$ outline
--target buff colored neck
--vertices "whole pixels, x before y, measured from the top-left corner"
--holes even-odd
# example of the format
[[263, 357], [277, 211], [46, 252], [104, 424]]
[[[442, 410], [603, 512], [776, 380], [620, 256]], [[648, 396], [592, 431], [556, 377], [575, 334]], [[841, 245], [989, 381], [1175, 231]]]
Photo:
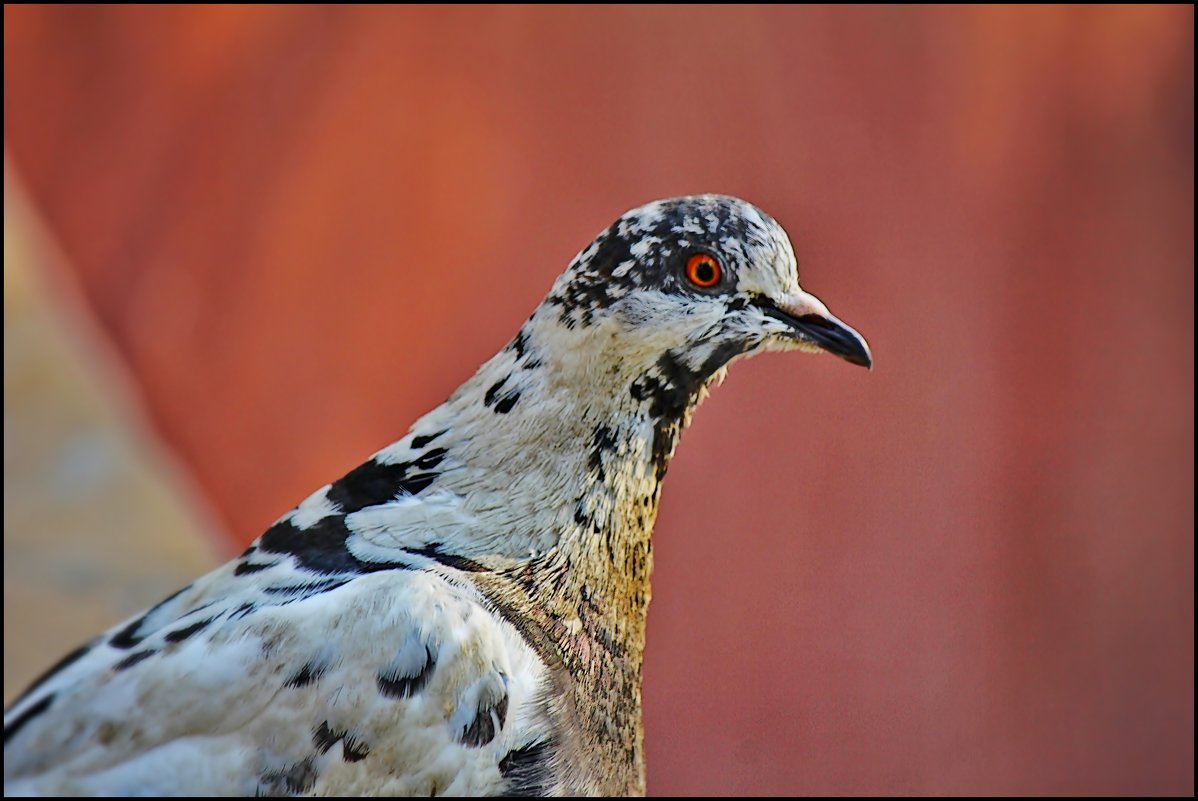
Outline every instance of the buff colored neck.
[[449, 450], [437, 485], [458, 495], [474, 524], [460, 540], [443, 542], [443, 550], [477, 560], [493, 569], [471, 577], [554, 670], [559, 688], [554, 714], [560, 717], [563, 753], [577, 752], [577, 765], [601, 765], [597, 773], [566, 782], [579, 791], [621, 794], [644, 792], [641, 675], [652, 564], [651, 540], [666, 463], [696, 404], [705, 393], [701, 387], [665, 420], [653, 418], [650, 399], [636, 396], [632, 386], [653, 364], [618, 363], [604, 354], [565, 351], [554, 356], [536, 348], [535, 337], [523, 336], [487, 363], [444, 405], [416, 425], [415, 433], [445, 429], [438, 442]]

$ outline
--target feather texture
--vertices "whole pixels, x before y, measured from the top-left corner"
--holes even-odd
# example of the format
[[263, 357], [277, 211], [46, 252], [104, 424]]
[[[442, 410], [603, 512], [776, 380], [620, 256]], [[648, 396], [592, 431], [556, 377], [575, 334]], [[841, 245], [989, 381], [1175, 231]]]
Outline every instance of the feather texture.
[[[692, 412], [731, 360], [765, 350], [827, 350], [861, 364], [870, 360], [863, 340], [800, 288], [791, 244], [777, 222], [743, 200], [709, 195], [660, 201], [628, 212], [578, 255], [512, 341], [402, 439], [296, 506], [238, 558], [72, 654], [7, 710], [5, 718], [5, 790], [12, 794], [97, 795], [365, 795], [636, 794], [645, 791], [640, 682], [652, 555], [650, 538], [666, 468]], [[688, 283], [684, 264], [697, 251], [712, 256], [720, 272], [713, 287]]]

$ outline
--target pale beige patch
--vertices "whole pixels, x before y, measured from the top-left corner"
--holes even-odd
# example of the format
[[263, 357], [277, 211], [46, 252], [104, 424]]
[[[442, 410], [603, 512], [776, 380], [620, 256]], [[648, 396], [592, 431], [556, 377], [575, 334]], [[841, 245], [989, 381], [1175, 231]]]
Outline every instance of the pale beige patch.
[[145, 429], [119, 364], [95, 339], [90, 325], [62, 295], [70, 289], [47, 275], [56, 255], [6, 166], [4, 224], [4, 697], [6, 705], [59, 658], [120, 620], [159, 601], [217, 564], [213, 525], [206, 522], [202, 507], [185, 489], [186, 478]]

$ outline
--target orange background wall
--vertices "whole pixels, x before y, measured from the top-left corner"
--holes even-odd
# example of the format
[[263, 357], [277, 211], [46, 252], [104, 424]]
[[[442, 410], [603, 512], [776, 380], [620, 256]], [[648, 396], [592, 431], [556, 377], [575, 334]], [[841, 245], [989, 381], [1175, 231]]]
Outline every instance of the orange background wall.
[[140, 383], [156, 426], [227, 522], [231, 552], [306, 495], [398, 436], [509, 338], [571, 256], [624, 209], [658, 197], [711, 190], [745, 196], [780, 219], [795, 239], [805, 285], [869, 338], [878, 364], [871, 375], [830, 358], [766, 357], [739, 366], [699, 414], [669, 474], [659, 523], [645, 690], [651, 793], [1193, 793], [1194, 699], [1194, 164], [1193, 7], [464, 9], [4, 7], [4, 124], [7, 155], [58, 240], [98, 319]]

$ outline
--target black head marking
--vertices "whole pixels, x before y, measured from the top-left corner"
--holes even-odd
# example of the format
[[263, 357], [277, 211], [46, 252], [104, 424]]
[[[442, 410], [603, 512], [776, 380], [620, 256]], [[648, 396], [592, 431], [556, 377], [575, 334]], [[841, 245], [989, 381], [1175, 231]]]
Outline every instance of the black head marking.
[[716, 289], [727, 290], [735, 285], [736, 273], [747, 249], [774, 249], [771, 229], [778, 226], [769, 215], [733, 197], [706, 195], [663, 200], [628, 212], [602, 233], [572, 263], [565, 279], [546, 300], [560, 309], [559, 320], [569, 328], [590, 326], [596, 312], [607, 308], [632, 291], [644, 288], [679, 293], [696, 291], [683, 279], [683, 268], [688, 258], [697, 253], [713, 254], [723, 267], [725, 275]]

